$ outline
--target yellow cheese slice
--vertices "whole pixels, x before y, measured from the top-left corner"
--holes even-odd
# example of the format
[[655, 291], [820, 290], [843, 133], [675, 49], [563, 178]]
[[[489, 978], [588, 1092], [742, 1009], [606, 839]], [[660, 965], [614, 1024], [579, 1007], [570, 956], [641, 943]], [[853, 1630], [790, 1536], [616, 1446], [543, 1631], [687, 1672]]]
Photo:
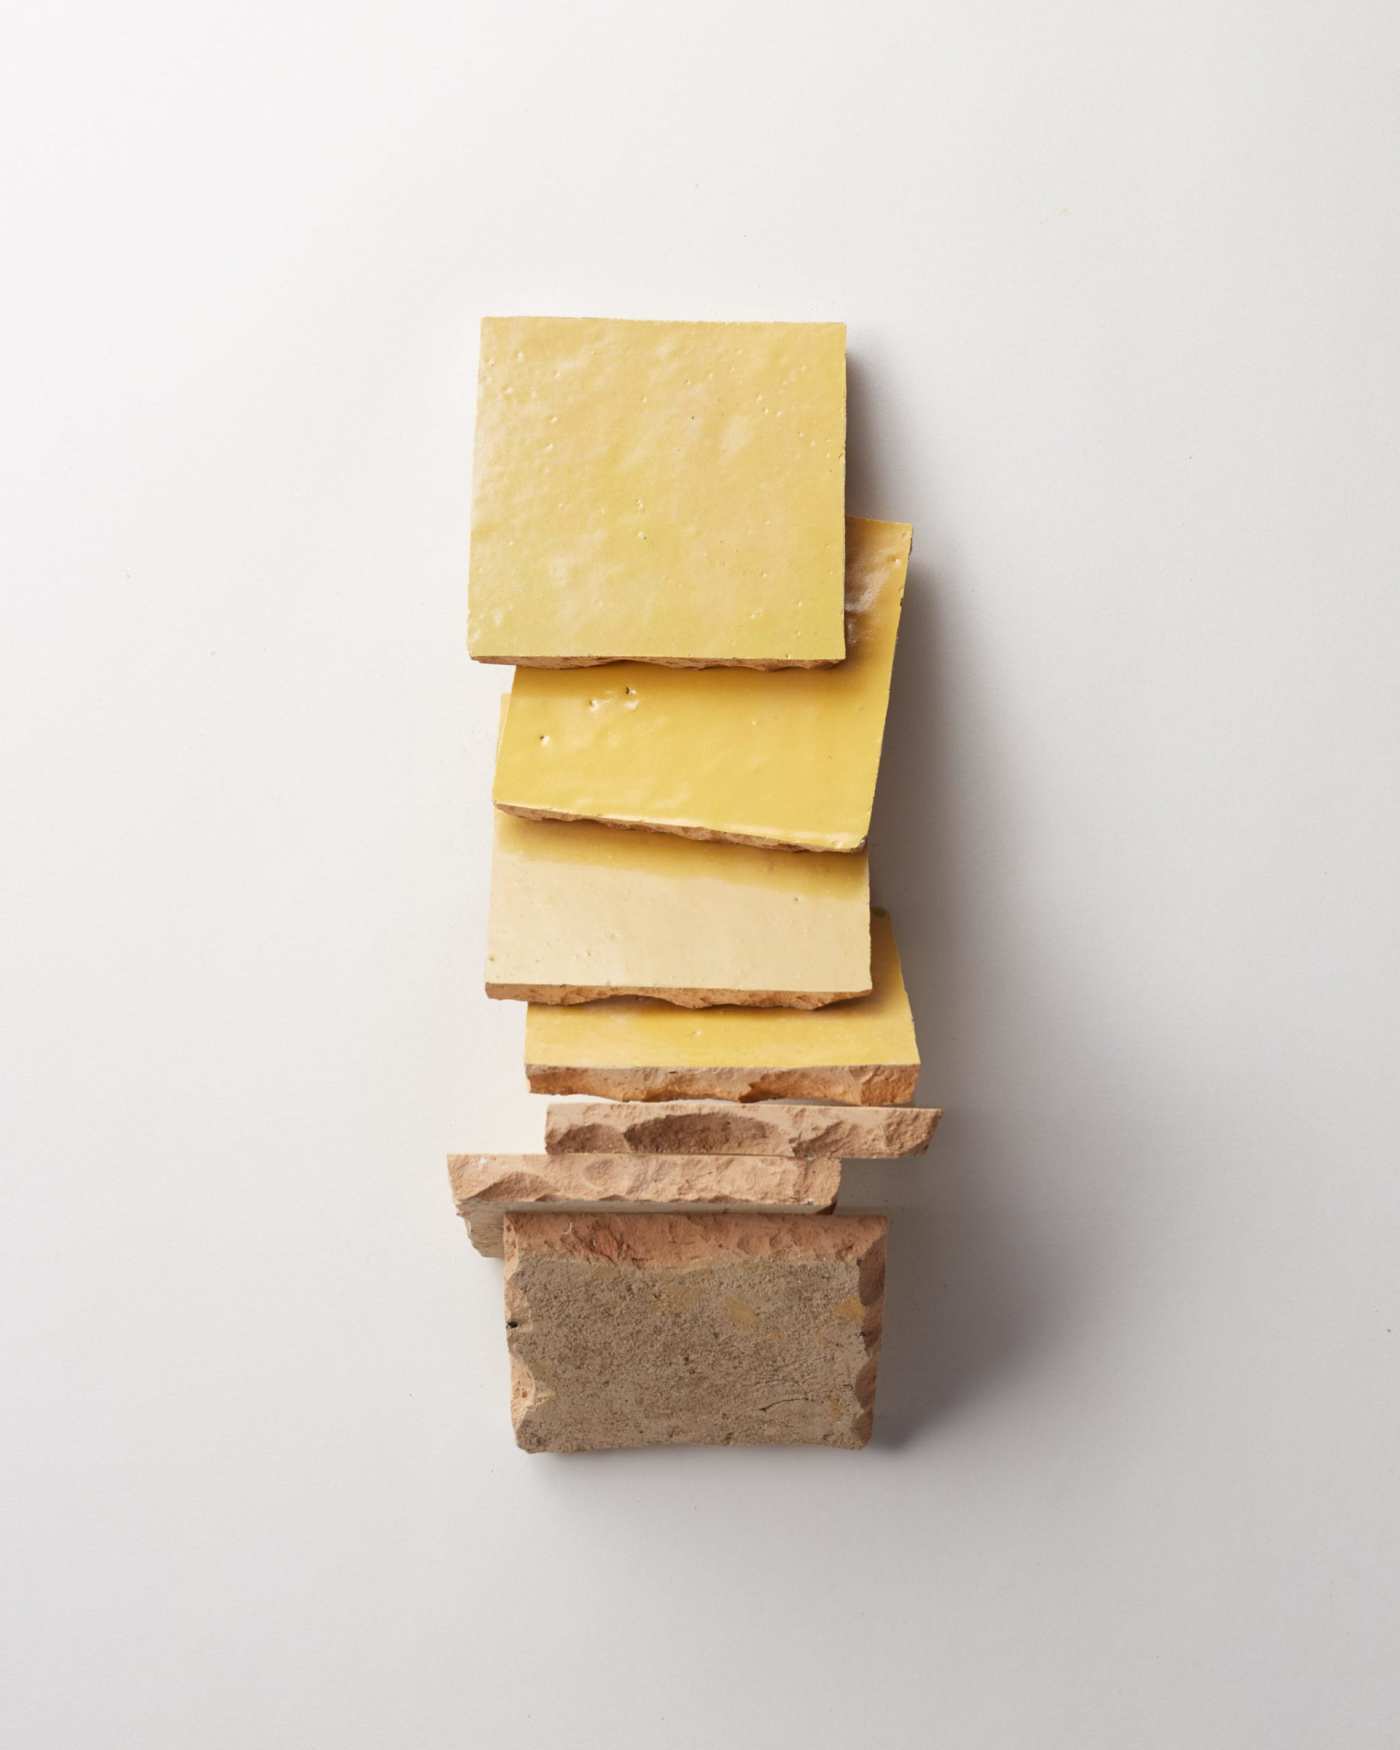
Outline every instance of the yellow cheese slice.
[[520, 669], [513, 683], [510, 714], [498, 753], [494, 798], [499, 807], [535, 817], [588, 818], [701, 837], [833, 851], [857, 850], [868, 834], [911, 538], [909, 525], [850, 519], [847, 536], [847, 659], [836, 667], [802, 672], [689, 672], [628, 663], [597, 673]]
[[482, 322], [474, 471], [468, 647], [477, 660], [556, 666], [624, 659], [691, 664], [811, 665], [839, 661], [844, 655], [842, 605], [845, 426], [845, 328], [840, 323], [710, 323], [490, 317]]
[[529, 1084], [536, 1093], [594, 1093], [614, 1099], [722, 1098], [728, 1099], [813, 1098], [854, 1105], [908, 1103], [913, 1097], [920, 1061], [890, 918], [878, 910], [872, 914], [872, 994], [814, 1011], [728, 1007], [696, 1013], [645, 1000], [623, 999], [566, 1008], [532, 1004], [527, 1013], [525, 1056]]
[[569, 1004], [612, 995], [649, 995], [688, 1007], [739, 1004], [813, 1008], [866, 993], [872, 988], [867, 857], [820, 856], [619, 830], [595, 824], [528, 820], [496, 811], [486, 982], [488, 996]]

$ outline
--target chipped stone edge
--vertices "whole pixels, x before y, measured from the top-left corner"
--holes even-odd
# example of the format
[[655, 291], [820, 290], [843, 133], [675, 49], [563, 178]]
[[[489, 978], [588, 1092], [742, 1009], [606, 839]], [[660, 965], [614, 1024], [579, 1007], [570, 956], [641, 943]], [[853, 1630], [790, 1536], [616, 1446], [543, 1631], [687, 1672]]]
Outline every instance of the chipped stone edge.
[[860, 1413], [856, 1425], [856, 1438], [850, 1443], [855, 1450], [868, 1445], [873, 1433], [879, 1354], [883, 1332], [884, 1298], [887, 1260], [888, 1217], [881, 1215], [874, 1218], [879, 1223], [861, 1260], [857, 1273], [858, 1291], [863, 1309], [861, 1333], [866, 1349], [866, 1359], [854, 1382], [854, 1390]]
[[541, 1003], [550, 1006], [566, 1006], [615, 997], [639, 997], [662, 1001], [686, 1009], [726, 1006], [777, 1008], [811, 1011], [837, 1003], [871, 996], [874, 985], [868, 984], [862, 989], [838, 991], [765, 991], [676, 986], [527, 984], [486, 980], [485, 991], [487, 998]]
[[[734, 1117], [733, 1102], [628, 1102], [572, 1104], [555, 1100], [546, 1111], [544, 1144], [547, 1155], [606, 1153], [706, 1153], [708, 1123], [721, 1125]], [[941, 1108], [908, 1106], [828, 1106], [804, 1102], [770, 1113], [775, 1124], [790, 1110], [800, 1112], [813, 1128], [811, 1135], [793, 1134], [755, 1138], [752, 1149], [735, 1147], [731, 1138], [712, 1150], [716, 1155], [749, 1154], [759, 1157], [779, 1155], [798, 1160], [831, 1156], [865, 1160], [910, 1158], [927, 1153], [944, 1112]], [[907, 1129], [908, 1139], [902, 1147], [870, 1149], [871, 1137], [847, 1133], [856, 1119], [846, 1114], [875, 1114], [888, 1111]], [[646, 1146], [634, 1146], [629, 1133], [638, 1122], [654, 1128], [672, 1125], [675, 1133], [642, 1138]], [[755, 1113], [752, 1123], [765, 1123], [770, 1115]]]
[[769, 1202], [737, 1203], [731, 1199], [677, 1202], [643, 1202], [626, 1198], [604, 1199], [481, 1203], [461, 1213], [471, 1244], [480, 1256], [498, 1259], [504, 1257], [504, 1230], [507, 1219], [515, 1215], [542, 1214], [613, 1215], [728, 1215], [737, 1216], [780, 1215], [816, 1219], [835, 1212], [836, 1196], [829, 1202], [806, 1204]]
[[[661, 1214], [798, 1215], [806, 1217], [831, 1214], [839, 1200], [843, 1171], [842, 1162], [831, 1154], [808, 1157], [762, 1156], [697, 1156], [720, 1170], [726, 1158], [742, 1162], [767, 1162], [776, 1167], [807, 1169], [818, 1182], [813, 1188], [818, 1194], [807, 1200], [745, 1200], [731, 1194], [708, 1199], [651, 1201], [627, 1195], [584, 1197], [575, 1195], [553, 1198], [544, 1185], [532, 1196], [470, 1197], [462, 1195], [458, 1173], [470, 1162], [492, 1158], [470, 1154], [448, 1155], [448, 1174], [456, 1210], [462, 1219], [473, 1247], [481, 1257], [503, 1257], [503, 1224], [509, 1214]], [[647, 1157], [622, 1151], [618, 1158], [632, 1163]], [[539, 1156], [540, 1163], [570, 1158]]]
[[867, 846], [868, 833], [853, 840], [841, 834], [823, 841], [776, 837], [653, 820], [639, 820], [534, 807], [493, 797], [494, 807], [523, 818], [541, 821], [583, 821], [622, 830], [658, 832], [709, 842], [729, 842], [769, 849], [798, 850], [816, 854], [843, 854], [859, 852]]
[[551, 1095], [586, 1094], [613, 1100], [647, 1102], [681, 1099], [713, 1098], [741, 1103], [766, 1100], [818, 1100], [846, 1106], [912, 1105], [919, 1074], [919, 1064], [741, 1068], [697, 1066], [563, 1066], [525, 1062], [528, 1085], [532, 1092]]
[[630, 663], [682, 669], [738, 668], [762, 671], [777, 671], [787, 669], [818, 669], [838, 666], [846, 657], [802, 659], [792, 658], [759, 659], [731, 658], [690, 658], [643, 656], [525, 657], [481, 654], [469, 651], [472, 660], [483, 664], [558, 670], [589, 668], [621, 663]]

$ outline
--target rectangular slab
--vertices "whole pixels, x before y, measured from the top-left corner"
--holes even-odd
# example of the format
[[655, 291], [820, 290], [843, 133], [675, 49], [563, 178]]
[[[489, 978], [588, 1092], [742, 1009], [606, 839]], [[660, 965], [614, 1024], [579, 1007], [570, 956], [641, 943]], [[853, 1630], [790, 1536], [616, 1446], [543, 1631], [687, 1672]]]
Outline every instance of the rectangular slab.
[[529, 821], [496, 811], [486, 978], [488, 996], [546, 1003], [575, 1003], [616, 995], [648, 996], [688, 1008], [727, 1004], [813, 1008], [867, 993], [871, 990], [869, 876], [866, 856], [834, 857], [684, 839], [585, 823]]
[[512, 1214], [505, 1223], [505, 1309], [511, 1365], [512, 1416], [518, 1444], [525, 1450], [567, 1452], [673, 1444], [810, 1444], [857, 1448], [868, 1443], [872, 1427], [883, 1302], [887, 1222], [883, 1216], [582, 1215]]
[[801, 673], [694, 673], [632, 664], [589, 673], [520, 669], [514, 678], [510, 711], [498, 752], [493, 794], [497, 806], [530, 817], [599, 820], [689, 836], [821, 851], [854, 851], [864, 845], [869, 829], [911, 538], [909, 525], [851, 519], [847, 532], [847, 660], [834, 668]]
[[484, 1255], [501, 1257], [503, 1217], [509, 1212], [548, 1206], [552, 1210], [668, 1212], [780, 1211], [810, 1215], [833, 1208], [840, 1188], [840, 1162], [834, 1159], [795, 1160], [701, 1154], [689, 1155], [595, 1154], [567, 1155], [454, 1155], [447, 1160], [454, 1200], [475, 1248]]
[[550, 1154], [605, 1152], [651, 1154], [682, 1153], [748, 1154], [772, 1157], [868, 1159], [913, 1156], [926, 1151], [942, 1111], [909, 1106], [855, 1107], [771, 1102], [743, 1107], [727, 1101], [617, 1102], [555, 1102], [551, 1103], [546, 1114], [545, 1147]]
[[481, 326], [471, 539], [468, 645], [477, 660], [567, 667], [625, 658], [655, 663], [802, 666], [840, 661], [845, 653], [841, 606], [844, 550], [845, 328], [840, 323], [704, 323], [565, 318], [487, 318]]
[[913, 1099], [920, 1064], [913, 1023], [889, 916], [876, 910], [871, 916], [873, 989], [869, 996], [811, 1011], [730, 1007], [691, 1012], [643, 999], [623, 999], [565, 1007], [531, 1004], [527, 1012], [525, 1050], [527, 1077], [532, 1091], [555, 1094], [591, 1094], [618, 1100], [723, 1099], [727, 1100], [814, 1099], [855, 1106], [907, 1103]]

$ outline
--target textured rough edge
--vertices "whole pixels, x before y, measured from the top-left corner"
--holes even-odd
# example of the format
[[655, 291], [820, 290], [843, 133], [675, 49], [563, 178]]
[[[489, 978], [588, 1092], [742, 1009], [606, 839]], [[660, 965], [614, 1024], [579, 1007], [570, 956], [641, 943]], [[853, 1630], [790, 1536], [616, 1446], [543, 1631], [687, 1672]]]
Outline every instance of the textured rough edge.
[[671, 1444], [817, 1444], [860, 1449], [872, 1433], [883, 1310], [887, 1224], [884, 1216], [568, 1215], [531, 1213], [505, 1218], [505, 1311], [511, 1366], [511, 1414], [518, 1444], [526, 1451], [569, 1452]]
[[729, 990], [699, 987], [542, 985], [487, 981], [484, 989], [488, 998], [542, 1003], [555, 1006], [567, 1006], [614, 997], [641, 997], [665, 1002], [686, 1009], [729, 1006], [795, 1009], [809, 1011], [870, 995], [874, 987], [868, 984], [864, 989], [832, 992]]
[[550, 669], [590, 668], [621, 662], [639, 662], [664, 667], [700, 669], [714, 667], [746, 668], [759, 670], [806, 669], [833, 667], [845, 658], [795, 659], [681, 658], [612, 656], [606, 657], [513, 657], [497, 655], [480, 655], [469, 651], [473, 660], [481, 663]]
[[659, 1101], [710, 1098], [744, 1103], [768, 1100], [814, 1100], [849, 1106], [907, 1105], [913, 1100], [919, 1073], [919, 1065], [854, 1065], [787, 1068], [752, 1068], [688, 1066], [564, 1066], [526, 1062], [526, 1075], [531, 1092], [550, 1094], [588, 1094], [615, 1101]]
[[612, 1103], [551, 1103], [546, 1115], [545, 1148], [550, 1154], [601, 1153], [754, 1155], [767, 1157], [871, 1159], [905, 1157], [926, 1151], [942, 1112], [935, 1108], [769, 1104], [741, 1108], [729, 1102], [689, 1101], [664, 1104]]
[[829, 1158], [803, 1160], [710, 1154], [669, 1155], [594, 1152], [565, 1155], [449, 1155], [448, 1167], [455, 1207], [465, 1221], [472, 1244], [483, 1256], [501, 1256], [503, 1218], [508, 1211], [538, 1208], [585, 1212], [601, 1209], [658, 1213], [749, 1211], [814, 1215], [832, 1209], [840, 1192], [840, 1161]]
[[821, 842], [790, 838], [780, 838], [649, 820], [635, 820], [606, 815], [580, 813], [531, 807], [507, 801], [493, 795], [493, 805], [503, 811], [531, 820], [588, 822], [625, 830], [659, 832], [698, 840], [727, 842], [769, 849], [792, 849], [821, 854], [842, 854], [860, 851], [866, 847], [868, 834], [849, 842]]

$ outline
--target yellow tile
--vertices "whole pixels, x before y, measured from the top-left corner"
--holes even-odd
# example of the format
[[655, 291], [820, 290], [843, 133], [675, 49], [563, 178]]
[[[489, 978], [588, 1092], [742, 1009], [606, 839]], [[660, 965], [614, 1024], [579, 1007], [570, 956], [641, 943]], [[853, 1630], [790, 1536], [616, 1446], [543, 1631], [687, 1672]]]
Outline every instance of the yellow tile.
[[692, 1012], [645, 1000], [621, 999], [572, 1007], [529, 1006], [526, 1029], [526, 1058], [531, 1087], [544, 1092], [595, 1092], [619, 1098], [754, 1097], [813, 1097], [870, 1105], [912, 1099], [919, 1060], [913, 1024], [890, 920], [879, 911], [872, 914], [872, 993], [866, 997], [809, 1012], [731, 1007]]
[[527, 814], [641, 824], [662, 831], [832, 851], [857, 850], [868, 834], [911, 538], [909, 525], [850, 519], [847, 534], [847, 659], [836, 667], [793, 672], [693, 671], [627, 663], [596, 672], [522, 668], [514, 678], [510, 714], [498, 755], [494, 794], [498, 806]]
[[591, 319], [489, 318], [482, 322], [474, 476], [468, 644], [480, 660], [558, 665], [622, 659], [695, 663], [814, 664], [841, 660], [845, 425], [845, 330], [843, 324], [642, 322]]
[[812, 1008], [865, 993], [872, 988], [867, 857], [817, 856], [791, 850], [770, 850], [583, 823], [533, 821], [496, 811], [486, 979], [488, 995], [551, 1002], [574, 1002], [616, 994], [649, 995], [694, 1008], [726, 1002]]

